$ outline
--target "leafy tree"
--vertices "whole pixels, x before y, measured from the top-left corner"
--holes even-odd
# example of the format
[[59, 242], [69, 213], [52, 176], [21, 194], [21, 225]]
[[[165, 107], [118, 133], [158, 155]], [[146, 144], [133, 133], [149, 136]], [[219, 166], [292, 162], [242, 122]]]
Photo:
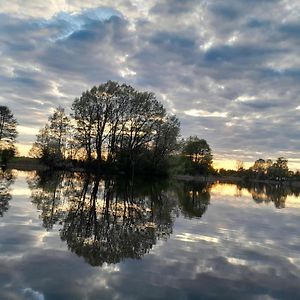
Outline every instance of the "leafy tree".
[[158, 101], [153, 93], [145, 92], [140, 92], [128, 85], [124, 84], [120, 85], [112, 80], [93, 88], [89, 91], [84, 92], [80, 98], [75, 99], [72, 106], [73, 115], [76, 124], [75, 131], [76, 129], [75, 138], [80, 149], [84, 149], [85, 155], [85, 159], [89, 162], [95, 161], [102, 164], [105, 163], [112, 164], [122, 170], [129, 171], [139, 167], [145, 167], [144, 163], [148, 161], [156, 168], [164, 161], [173, 150], [179, 131], [179, 122], [175, 116], [168, 116], [162, 104]]
[[212, 169], [212, 158], [213, 158], [210, 147], [206, 140], [200, 139], [196, 136], [190, 136], [184, 143], [182, 154], [187, 160], [187, 171], [191, 173], [202, 174], [208, 174]]
[[275, 179], [282, 179], [286, 177], [288, 177], [289, 173], [288, 165], [288, 161], [287, 159], [283, 157], [279, 157], [276, 161], [269, 169], [269, 176]]
[[47, 124], [40, 131], [31, 151], [31, 155], [38, 157], [47, 163], [55, 166], [55, 162], [60, 162], [67, 158], [80, 159], [86, 167], [97, 170], [101, 165], [101, 171], [106, 170], [131, 172], [133, 174], [136, 169], [146, 173], [167, 170], [169, 156], [177, 148], [177, 138], [179, 134], [180, 123], [176, 117], [168, 115], [162, 104], [158, 101], [153, 93], [137, 91], [129, 85], [109, 81], [82, 93], [81, 98], [76, 98], [72, 105], [72, 127], [69, 119], [65, 114], [63, 109], [59, 107], [49, 119]]
[[9, 108], [5, 106], [0, 106], [0, 157], [2, 162], [6, 163], [8, 158], [10, 158], [15, 152], [14, 144], [16, 140], [17, 134], [17, 130], [16, 128], [18, 123], [17, 122]]
[[179, 134], [180, 130], [180, 123], [176, 116], [168, 116], [165, 120], [158, 123], [156, 129], [156, 134], [154, 138], [153, 147], [153, 157], [152, 162], [154, 165], [158, 165], [165, 160], [166, 156], [172, 153], [178, 149], [178, 145], [177, 138]]
[[39, 158], [44, 162], [48, 164], [57, 163], [61, 161], [66, 157], [68, 132], [71, 126], [69, 118], [67, 117], [63, 108], [59, 106], [54, 112], [48, 119], [48, 123], [38, 133], [36, 141], [33, 145], [29, 155]]
[[6, 165], [10, 159], [14, 157], [15, 156], [17, 152], [15, 147], [13, 146], [15, 145], [10, 145], [8, 148], [0, 149], [0, 156], [2, 160], [2, 164]]
[[264, 159], [261, 158], [255, 161], [253, 166], [252, 169], [254, 172], [259, 173], [264, 173], [265, 171], [265, 163], [266, 163]]
[[97, 87], [95, 86], [89, 91], [84, 92], [80, 98], [76, 98], [72, 106], [73, 114], [76, 124], [76, 131], [75, 135], [78, 142], [78, 146], [85, 149], [87, 161], [91, 161], [95, 158], [99, 163], [103, 158], [104, 144], [111, 132], [112, 126], [112, 120], [118, 123], [119, 119], [115, 116], [117, 106], [116, 103], [117, 96], [119, 92], [119, 86], [116, 82], [108, 81], [108, 82]]

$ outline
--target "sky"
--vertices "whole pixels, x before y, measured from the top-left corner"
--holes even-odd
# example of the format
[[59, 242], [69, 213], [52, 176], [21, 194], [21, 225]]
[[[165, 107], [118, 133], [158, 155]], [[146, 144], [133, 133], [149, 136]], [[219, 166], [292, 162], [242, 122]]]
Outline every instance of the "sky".
[[290, 169], [300, 169], [300, 84], [300, 1], [296, 0], [143, 0], [85, 1], [75, 0], [0, 0], [0, 105], [7, 105], [19, 122], [18, 146], [20, 154], [26, 155], [32, 144], [39, 129], [44, 126], [48, 117], [59, 104], [69, 112], [74, 99], [93, 86], [112, 80], [132, 85], [138, 90], [154, 92], [169, 112], [180, 118], [182, 137], [196, 135], [207, 140], [213, 151], [215, 166], [235, 168], [236, 159], [249, 164], [260, 158], [275, 158], [282, 156], [288, 158]]

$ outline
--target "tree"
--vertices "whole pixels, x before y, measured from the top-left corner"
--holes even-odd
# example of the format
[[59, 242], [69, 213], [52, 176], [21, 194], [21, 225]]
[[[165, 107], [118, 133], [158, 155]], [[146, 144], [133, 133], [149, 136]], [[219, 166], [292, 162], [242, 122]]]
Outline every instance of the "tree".
[[255, 173], [262, 174], [264, 174], [266, 170], [266, 161], [263, 159], [261, 158], [255, 161], [253, 166], [252, 169]]
[[273, 164], [270, 168], [269, 170], [269, 174], [272, 178], [276, 179], [280, 179], [280, 180], [286, 177], [288, 177], [289, 173], [288, 165], [288, 161], [287, 159], [283, 157], [279, 157]]
[[116, 132], [119, 120], [118, 115], [124, 110], [119, 110], [116, 108], [120, 108], [117, 98], [120, 91], [120, 87], [117, 82], [109, 81], [108, 82], [97, 87], [95, 86], [89, 91], [84, 92], [80, 98], [76, 98], [72, 106], [73, 114], [76, 124], [76, 131], [75, 136], [78, 143], [78, 147], [82, 147], [85, 149], [86, 157], [89, 162], [95, 158], [100, 163], [103, 159], [103, 151], [105, 147], [104, 144], [113, 131]]
[[182, 154], [186, 158], [188, 163], [187, 166], [187, 171], [194, 173], [203, 174], [208, 174], [212, 169], [212, 158], [213, 158], [210, 147], [206, 140], [200, 139], [196, 136], [190, 136], [184, 143]]
[[67, 142], [68, 132], [71, 126], [69, 118], [67, 117], [63, 108], [59, 106], [54, 112], [48, 119], [48, 123], [38, 132], [37, 139], [30, 151], [30, 155], [39, 158], [43, 161], [48, 164], [56, 163], [62, 161], [66, 156], [67, 146], [68, 146]]
[[17, 134], [17, 130], [16, 128], [18, 123], [17, 122], [9, 108], [5, 106], [0, 106], [0, 157], [2, 162], [4, 158], [8, 158], [11, 156], [6, 154], [13, 154], [15, 153], [15, 149], [14, 144], [16, 140]]
[[238, 172], [240, 172], [244, 170], [244, 162], [240, 160], [237, 160], [236, 163], [236, 168]]
[[165, 159], [166, 156], [178, 149], [178, 145], [177, 138], [179, 134], [180, 130], [180, 123], [176, 116], [168, 116], [166, 119], [158, 123], [156, 130], [156, 135], [154, 139], [153, 148], [153, 161], [152, 159], [153, 164], [158, 164]]
[[107, 163], [125, 171], [132, 171], [146, 161], [152, 162], [155, 168], [172, 152], [179, 132], [179, 122], [175, 116], [168, 116], [165, 109], [162, 104], [158, 101], [153, 93], [137, 91], [129, 85], [123, 84], [121, 85], [116, 82], [109, 81], [83, 93], [80, 98], [75, 99], [72, 106], [74, 120], [76, 124], [75, 129], [76, 130], [75, 137], [78, 147], [84, 150], [87, 162], [96, 162], [98, 165]]

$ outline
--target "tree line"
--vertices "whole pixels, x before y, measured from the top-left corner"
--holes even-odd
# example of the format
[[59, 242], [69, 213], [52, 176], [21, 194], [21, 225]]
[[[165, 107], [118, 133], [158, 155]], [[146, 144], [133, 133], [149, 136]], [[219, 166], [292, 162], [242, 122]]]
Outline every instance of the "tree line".
[[[58, 106], [49, 117], [47, 122], [37, 135], [29, 154], [33, 157], [40, 159], [42, 163], [55, 168], [64, 168], [75, 165], [94, 170], [131, 173], [166, 174], [170, 167], [183, 169], [192, 172], [208, 173], [211, 169], [212, 163], [211, 149], [206, 141], [197, 137], [191, 137], [186, 140], [180, 139], [180, 122], [176, 116], [168, 114], [164, 107], [151, 92], [141, 92], [128, 85], [109, 81], [82, 93], [80, 97], [74, 100], [71, 107], [71, 114], [68, 115], [63, 107]], [[5, 151], [9, 152], [11, 156], [15, 153], [16, 130], [17, 122], [8, 108], [3, 106], [0, 111], [1, 115], [0, 140], [2, 163], [6, 164]], [[171, 158], [177, 155], [182, 159]]]
[[300, 179], [300, 175], [299, 171], [294, 172], [288, 168], [288, 160], [284, 157], [279, 157], [274, 161], [271, 159], [266, 159], [260, 158], [255, 161], [252, 166], [247, 169], [242, 161], [237, 161], [236, 166], [236, 170], [230, 170], [220, 169], [219, 172], [220, 175], [230, 176], [238, 176], [245, 179], [266, 180], [270, 180], [283, 181], [289, 179], [293, 179], [298, 180]]
[[81, 97], [75, 99], [71, 107], [72, 113], [67, 117], [64, 108], [58, 107], [49, 118], [47, 124], [40, 130], [36, 140], [30, 152], [32, 156], [40, 158], [45, 163], [49, 165], [60, 165], [67, 161], [84, 163], [85, 167], [104, 170], [120, 170], [125, 172], [143, 169], [153, 173], [166, 168], [168, 156], [176, 150], [180, 127], [179, 121], [175, 116], [167, 114], [166, 110], [153, 93], [141, 92], [126, 84], [121, 85], [116, 82], [109, 81], [82, 93]]
[[[196, 136], [191, 136], [186, 139], [180, 139], [180, 123], [177, 117], [168, 113], [152, 92], [141, 92], [129, 85], [109, 81], [82, 93], [80, 97], [75, 99], [70, 108], [71, 113], [67, 114], [63, 107], [58, 106], [49, 117], [47, 122], [37, 135], [29, 154], [52, 168], [59, 168], [80, 167], [91, 170], [116, 173], [124, 173], [167, 174], [169, 170], [176, 173], [199, 175], [217, 174], [224, 175], [237, 175], [246, 178], [254, 177], [260, 179], [289, 177], [291, 173], [288, 168], [286, 159], [282, 157], [275, 161], [260, 159], [256, 161], [252, 167], [246, 170], [241, 161], [237, 171], [220, 169], [218, 173], [212, 166], [213, 158], [212, 151], [207, 141]], [[0, 163], [5, 165], [16, 152], [15, 144], [17, 135], [17, 122], [12, 113], [6, 106], [0, 106]]]

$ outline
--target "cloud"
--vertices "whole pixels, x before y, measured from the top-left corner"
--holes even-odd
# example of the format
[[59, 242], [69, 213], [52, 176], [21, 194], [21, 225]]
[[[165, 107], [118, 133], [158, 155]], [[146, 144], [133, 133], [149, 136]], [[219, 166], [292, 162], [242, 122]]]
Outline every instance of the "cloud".
[[30, 297], [30, 299], [37, 300], [43, 300], [45, 299], [44, 295], [30, 288], [24, 288], [23, 291], [24, 295]]
[[222, 118], [226, 118], [228, 114], [227, 112], [210, 112], [202, 110], [191, 109], [189, 110], [184, 111], [185, 114], [194, 117], [211, 117]]
[[[168, 194], [172, 199], [176, 216], [173, 231], [167, 242], [162, 239], [140, 260], [126, 259], [120, 263], [101, 267], [93, 267], [67, 249], [59, 238], [61, 225], [56, 226], [48, 232], [42, 226], [41, 211], [36, 211], [36, 205], [28, 205], [30, 200], [25, 194], [18, 193], [12, 200], [8, 215], [2, 219], [1, 234], [0, 283], [1, 299], [99, 299], [99, 295], [104, 299], [144, 299], [146, 294], [152, 299], [163, 299], [167, 295], [175, 299], [199, 298], [199, 294], [205, 299], [219, 298], [220, 292], [225, 299], [251, 299], [255, 298], [270, 299], [290, 299], [299, 294], [299, 280], [300, 276], [299, 263], [299, 210], [292, 206], [277, 210], [272, 202], [255, 203], [247, 189], [238, 190], [235, 185], [217, 185], [212, 186], [210, 204], [201, 219], [184, 217], [184, 209], [173, 202], [178, 186], [171, 187]], [[11, 186], [15, 190], [28, 189], [25, 174], [20, 173], [15, 185]], [[66, 216], [61, 214], [59, 219]]]
[[[300, 88], [298, 84], [300, 71], [299, 44], [299, 19], [300, 5], [290, 0], [278, 1], [239, 1], [235, 0], [223, 1], [178, 1], [162, 0], [154, 3], [147, 1], [101, 1], [101, 7], [98, 1], [57, 1], [34, 6], [31, 1], [1, 1], [0, 36], [0, 68], [1, 72], [0, 103], [9, 105], [18, 119], [21, 126], [37, 128], [42, 126], [53, 108], [59, 104], [69, 108], [74, 99], [85, 90], [110, 79], [131, 84], [139, 89], [153, 91], [170, 112], [176, 113], [181, 120], [183, 135], [196, 134], [207, 139], [216, 153], [229, 153], [238, 143], [248, 155], [256, 151], [273, 156], [284, 150], [298, 151], [296, 127], [299, 123], [298, 112]], [[20, 143], [28, 143], [30, 136], [19, 136]], [[256, 100], [246, 101], [235, 101], [246, 95]], [[261, 143], [260, 136], [266, 137], [265, 142]]]

